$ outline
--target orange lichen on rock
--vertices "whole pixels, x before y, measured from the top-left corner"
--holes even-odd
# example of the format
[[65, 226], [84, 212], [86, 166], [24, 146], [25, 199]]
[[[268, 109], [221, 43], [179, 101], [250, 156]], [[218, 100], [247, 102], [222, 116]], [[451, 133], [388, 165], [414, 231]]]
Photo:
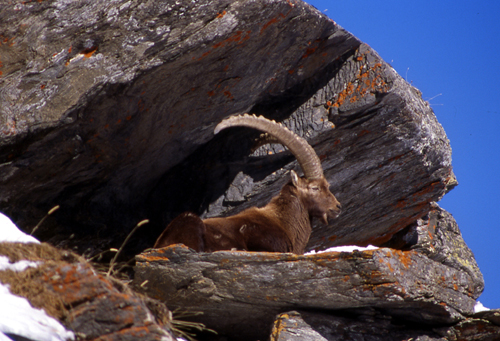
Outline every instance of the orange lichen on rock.
[[[332, 105], [330, 101], [326, 102], [328, 107], [340, 107], [348, 99], [350, 103], [354, 103], [367, 95], [376, 92], [387, 92], [389, 89], [388, 85], [382, 77], [380, 71], [382, 65], [381, 63], [377, 63], [370, 67], [363, 62], [359, 69], [354, 81], [347, 83], [346, 87], [337, 95], [337, 99]], [[355, 58], [356, 61], [361, 62], [364, 60], [364, 54]]]
[[317, 47], [309, 47], [311, 48], [307, 48], [306, 51], [302, 57], [302, 58], [306, 58], [313, 54], [316, 51]]
[[399, 260], [403, 266], [408, 270], [413, 261], [412, 260], [412, 255], [416, 254], [415, 253], [415, 251], [405, 251], [397, 250], [393, 249], [392, 252], [393, 256]]
[[215, 49], [218, 48], [223, 47], [232, 43], [235, 43], [240, 44], [245, 41], [249, 39], [251, 31], [248, 31], [244, 32], [240, 30], [239, 29], [236, 33], [225, 39], [211, 46]]
[[84, 49], [79, 53], [83, 54], [84, 58], [90, 58], [97, 50], [97, 46], [92, 46], [92, 47]]
[[225, 97], [226, 97], [231, 100], [235, 99], [234, 98], [234, 97], [231, 93], [231, 92], [227, 90], [226, 89], [223, 93]]
[[165, 257], [155, 256], [145, 256], [144, 258], [145, 260], [150, 262], [157, 261], [169, 261], [169, 258]]
[[271, 19], [262, 26], [259, 33], [260, 35], [270, 26], [274, 24], [279, 22], [282, 19], [286, 17], [290, 14], [291, 10], [291, 8], [286, 14], [280, 13], [279, 12], [278, 16]]
[[337, 235], [333, 235], [329, 237], [328, 236], [328, 240], [333, 242], [334, 241], [339, 237]]
[[223, 11], [217, 14], [216, 18], [219, 19], [225, 16], [227, 12], [224, 10]]
[[259, 33], [262, 34], [264, 30], [265, 30], [271, 25], [278, 22], [279, 19], [277, 18], [272, 18], [272, 19], [268, 21], [268, 22], [263, 25]]

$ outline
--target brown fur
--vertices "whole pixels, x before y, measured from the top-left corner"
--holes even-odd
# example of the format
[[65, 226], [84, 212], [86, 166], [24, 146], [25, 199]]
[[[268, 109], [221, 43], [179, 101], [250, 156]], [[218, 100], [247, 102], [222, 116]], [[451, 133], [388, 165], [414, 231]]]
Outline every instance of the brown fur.
[[210, 218], [203, 220], [191, 213], [183, 213], [171, 222], [156, 241], [154, 248], [159, 248], [178, 243], [182, 243], [199, 252], [209, 252], [234, 249], [252, 251], [284, 252], [303, 253], [309, 239], [311, 231], [311, 217], [317, 217], [327, 224], [329, 218], [335, 218], [340, 214], [341, 206], [329, 189], [329, 185], [325, 178], [315, 179], [299, 178], [293, 170], [291, 174], [292, 181], [285, 185], [277, 196], [272, 199], [267, 205], [261, 208], [250, 208], [230, 217], [222, 218]]

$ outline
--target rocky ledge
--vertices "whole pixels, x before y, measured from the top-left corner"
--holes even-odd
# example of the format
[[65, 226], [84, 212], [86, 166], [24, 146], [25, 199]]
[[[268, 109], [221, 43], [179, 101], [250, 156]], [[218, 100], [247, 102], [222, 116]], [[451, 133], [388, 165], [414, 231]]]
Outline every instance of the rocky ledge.
[[[377, 340], [393, 340], [428, 335], [433, 341], [442, 332], [437, 329], [463, 321], [474, 313], [474, 305], [483, 288], [482, 277], [470, 251], [463, 242], [453, 217], [448, 213], [436, 207], [425, 218], [421, 219], [407, 231], [403, 238], [410, 241], [403, 250], [388, 248], [349, 252], [329, 252], [307, 255], [272, 253], [255, 253], [235, 251], [207, 253], [197, 253], [180, 244], [162, 249], [154, 249], [137, 256], [134, 284], [137, 290], [166, 303], [171, 309], [204, 312], [195, 320], [235, 340], [249, 340], [266, 339], [271, 332], [270, 328], [277, 314], [295, 311], [291, 316], [314, 321], [312, 329], [322, 335], [325, 329], [330, 330], [339, 318], [354, 324], [361, 323], [368, 328], [359, 334]], [[335, 329], [324, 336], [329, 340], [336, 340], [350, 329], [346, 325], [344, 330]], [[294, 325], [286, 315], [280, 315], [275, 325]], [[383, 320], [387, 328], [372, 335], [379, 325]], [[296, 329], [304, 323], [297, 322]]]

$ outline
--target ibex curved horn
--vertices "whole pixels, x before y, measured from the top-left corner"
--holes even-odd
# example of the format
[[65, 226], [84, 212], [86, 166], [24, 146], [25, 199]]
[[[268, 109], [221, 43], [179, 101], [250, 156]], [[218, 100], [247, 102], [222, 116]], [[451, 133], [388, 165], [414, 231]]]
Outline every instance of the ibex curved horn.
[[288, 148], [295, 157], [300, 165], [307, 179], [319, 179], [323, 177], [323, 171], [320, 160], [316, 153], [306, 140], [294, 133], [284, 126], [274, 121], [269, 120], [262, 116], [243, 114], [245, 115], [232, 116], [224, 120], [217, 125], [214, 131], [215, 135], [224, 129], [235, 126], [244, 126], [257, 129], [269, 134], [278, 140], [282, 144]]

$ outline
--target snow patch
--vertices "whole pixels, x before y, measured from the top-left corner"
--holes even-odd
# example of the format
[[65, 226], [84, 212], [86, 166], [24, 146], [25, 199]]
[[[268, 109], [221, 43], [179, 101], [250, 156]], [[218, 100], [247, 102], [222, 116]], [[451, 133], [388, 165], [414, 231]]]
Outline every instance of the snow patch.
[[31, 261], [23, 260], [13, 263], [9, 263], [9, 258], [6, 256], [0, 256], [0, 271], [8, 270], [19, 271], [24, 271], [26, 268], [31, 267], [36, 267], [40, 263]]
[[73, 340], [74, 336], [73, 332], [67, 330], [56, 320], [46, 314], [44, 310], [33, 308], [25, 298], [12, 295], [6, 285], [0, 284], [0, 302], [2, 302], [0, 309], [0, 340], [4, 339], [3, 336], [8, 337], [4, 334], [11, 334], [24, 337], [31, 340], [46, 341], [56, 341]]
[[474, 312], [476, 313], [484, 311], [489, 311], [490, 309], [483, 306], [483, 305], [480, 301], [476, 301], [476, 303], [474, 307]]
[[346, 245], [344, 246], [338, 246], [330, 248], [325, 250], [317, 251], [312, 250], [312, 251], [305, 253], [305, 255], [310, 255], [328, 252], [352, 252], [355, 250], [362, 251], [379, 249], [380, 248], [372, 245], [369, 245], [365, 247], [363, 247], [355, 245]]
[[[55, 319], [46, 314], [44, 310], [33, 308], [26, 298], [14, 295], [9, 290], [9, 286], [4, 284], [0, 283], [0, 341], [11, 341], [12, 339], [7, 335], [18, 336], [31, 340], [44, 341], [57, 341], [74, 340], [74, 333], [68, 330]], [[0, 242], [9, 242], [40, 243], [35, 238], [20, 231], [16, 225], [6, 216], [0, 213]], [[0, 271], [10, 270], [17, 271], [23, 271], [30, 267], [34, 267], [38, 266], [38, 262], [23, 260], [11, 264], [7, 256], [0, 256]]]
[[8, 217], [1, 213], [0, 214], [0, 242], [12, 242], [35, 243], [40, 243], [37, 239], [31, 236], [26, 234], [18, 229], [18, 228]]

